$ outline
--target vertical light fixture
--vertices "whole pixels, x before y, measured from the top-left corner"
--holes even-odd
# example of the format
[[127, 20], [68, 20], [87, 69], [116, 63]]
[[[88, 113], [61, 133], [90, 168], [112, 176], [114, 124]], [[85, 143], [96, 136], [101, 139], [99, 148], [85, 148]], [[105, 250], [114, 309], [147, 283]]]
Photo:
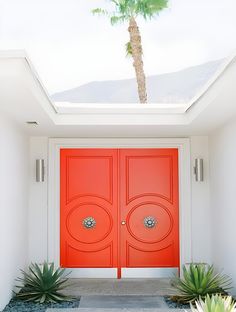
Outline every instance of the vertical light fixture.
[[203, 162], [203, 159], [201, 158], [196, 158], [195, 161], [194, 171], [195, 175], [195, 180], [198, 182], [202, 182], [204, 179]]
[[44, 182], [45, 169], [44, 164], [44, 159], [36, 159], [36, 182]]

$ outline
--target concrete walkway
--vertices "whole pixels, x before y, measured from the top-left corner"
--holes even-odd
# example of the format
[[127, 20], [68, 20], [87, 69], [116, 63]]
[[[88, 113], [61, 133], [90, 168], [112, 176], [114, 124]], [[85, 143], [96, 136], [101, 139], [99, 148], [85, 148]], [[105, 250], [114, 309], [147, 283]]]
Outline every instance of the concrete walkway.
[[162, 296], [169, 295], [173, 294], [174, 290], [171, 286], [170, 279], [164, 278], [157, 279], [101, 279], [70, 279], [69, 284], [65, 292], [67, 295], [78, 296], [104, 295], [157, 295]]
[[67, 288], [65, 294], [77, 297], [81, 295], [81, 299], [79, 308], [73, 309], [48, 309], [47, 312], [125, 312], [165, 312], [170, 311], [179, 312], [183, 312], [183, 309], [169, 309], [162, 296], [174, 294], [174, 292], [169, 279], [125, 279], [121, 280], [113, 279], [71, 279]]

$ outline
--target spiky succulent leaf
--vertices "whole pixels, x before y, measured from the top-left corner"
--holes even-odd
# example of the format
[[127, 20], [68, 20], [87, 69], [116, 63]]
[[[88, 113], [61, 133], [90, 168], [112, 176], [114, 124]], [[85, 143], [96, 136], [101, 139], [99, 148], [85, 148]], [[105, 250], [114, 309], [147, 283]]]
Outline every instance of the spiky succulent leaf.
[[16, 297], [25, 301], [32, 301], [40, 303], [50, 302], [54, 302], [67, 301], [71, 300], [72, 298], [64, 295], [60, 292], [65, 288], [65, 284], [68, 279], [64, 269], [59, 268], [55, 269], [54, 264], [45, 262], [40, 266], [36, 263], [30, 265], [27, 272], [22, 270], [21, 269], [22, 276], [16, 280], [21, 284], [16, 286], [16, 287], [21, 289], [19, 293], [16, 293]]
[[196, 300], [200, 298], [205, 298], [208, 293], [208, 295], [217, 294], [222, 294], [226, 295], [228, 290], [231, 288], [231, 280], [228, 276], [213, 272], [215, 267], [204, 264], [195, 264], [191, 263], [188, 267], [183, 265], [183, 277], [181, 278], [177, 277], [173, 280], [173, 284], [176, 289], [178, 294], [172, 297], [172, 299], [181, 302], [191, 302]]
[[217, 294], [215, 295], [211, 295], [213, 296], [206, 295], [205, 300], [200, 299], [195, 302], [196, 307], [192, 304], [191, 303], [191, 308], [192, 312], [235, 312], [236, 310], [236, 304], [233, 300], [231, 296], [222, 296]]

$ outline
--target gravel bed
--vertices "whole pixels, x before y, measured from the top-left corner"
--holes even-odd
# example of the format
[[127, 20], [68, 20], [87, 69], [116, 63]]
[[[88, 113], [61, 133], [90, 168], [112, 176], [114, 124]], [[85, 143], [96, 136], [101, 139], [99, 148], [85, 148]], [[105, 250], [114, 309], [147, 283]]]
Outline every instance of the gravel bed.
[[71, 302], [53, 303], [42, 304], [29, 302], [25, 302], [21, 300], [13, 298], [5, 308], [2, 312], [44, 312], [49, 308], [78, 308], [79, 306], [80, 298], [77, 298]]
[[164, 296], [164, 299], [167, 304], [169, 308], [178, 309], [190, 309], [190, 305], [188, 304], [182, 304], [171, 300], [170, 297], [166, 296]]

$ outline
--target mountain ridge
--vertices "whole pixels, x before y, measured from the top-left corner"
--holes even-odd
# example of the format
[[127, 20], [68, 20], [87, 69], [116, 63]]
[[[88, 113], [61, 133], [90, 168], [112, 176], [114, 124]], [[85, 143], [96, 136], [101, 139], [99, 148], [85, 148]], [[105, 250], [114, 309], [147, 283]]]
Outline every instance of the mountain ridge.
[[[166, 73], [159, 75], [152, 75], [147, 77], [147, 83], [148, 103], [180, 103], [187, 102], [192, 99], [216, 72], [223, 60], [217, 60], [195, 66], [186, 68], [182, 70], [170, 73]], [[136, 81], [134, 77], [129, 79], [97, 81], [93, 81], [74, 88], [55, 93], [51, 95], [51, 99], [56, 102], [87, 103], [135, 103], [139, 102], [138, 98]]]

